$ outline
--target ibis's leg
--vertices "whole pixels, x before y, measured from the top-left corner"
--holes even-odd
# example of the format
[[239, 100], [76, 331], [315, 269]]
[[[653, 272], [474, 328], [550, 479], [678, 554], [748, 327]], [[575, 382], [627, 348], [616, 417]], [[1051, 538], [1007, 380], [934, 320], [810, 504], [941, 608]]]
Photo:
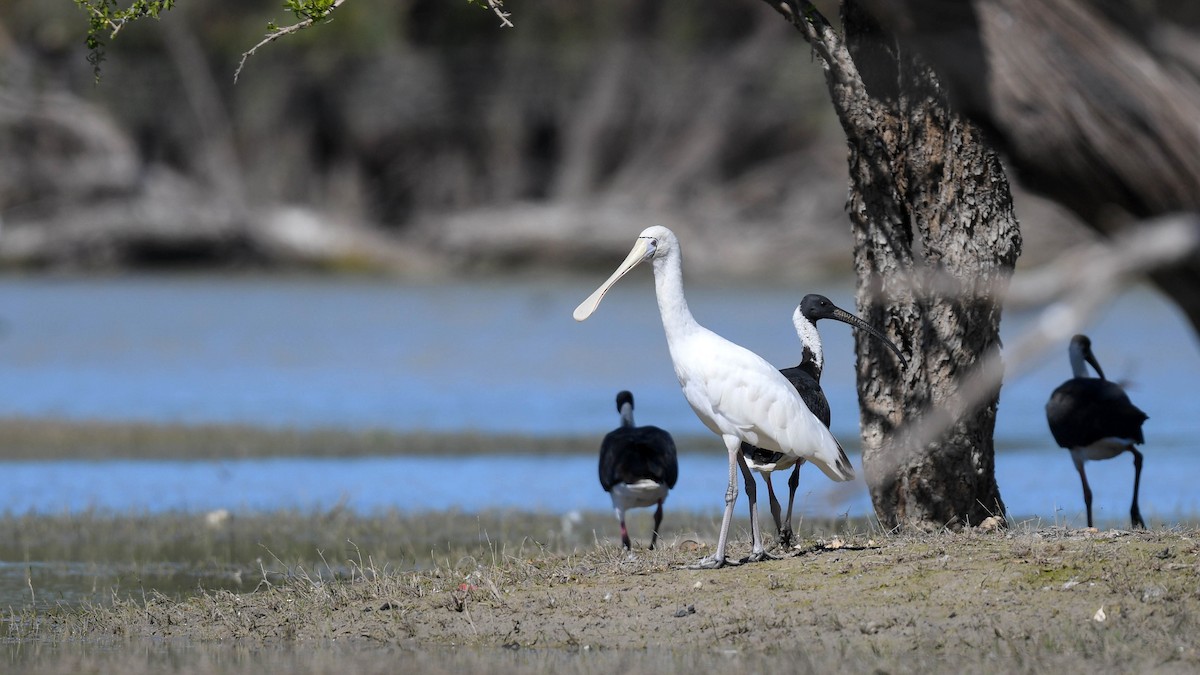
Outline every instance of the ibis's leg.
[[781, 506], [773, 489], [771, 477], [771, 472], [767, 472], [762, 474], [768, 491], [769, 500], [772, 516], [775, 524], [777, 533], [782, 537]]
[[656, 511], [654, 517], [654, 526], [650, 548], [652, 551], [655, 547], [663, 515], [663, 504], [664, 500], [660, 499], [658, 502]]
[[725, 508], [716, 551], [712, 556], [708, 556], [688, 567], [692, 569], [714, 569], [729, 565], [739, 564], [726, 559], [725, 553], [729, 527], [731, 522], [737, 494], [736, 479], [738, 468], [738, 460], [740, 453], [740, 440], [733, 436], [722, 436], [727, 448], [729, 463], [727, 489], [725, 497]]
[[615, 507], [616, 516], [620, 525], [620, 530], [623, 547], [627, 550], [631, 550], [631, 541], [627, 531], [625, 516], [625, 509], [619, 507]]
[[1084, 460], [1082, 455], [1072, 452], [1074, 462], [1081, 479], [1084, 497], [1087, 515], [1087, 524], [1089, 528], [1093, 527], [1092, 504], [1092, 492], [1088, 483], [1084, 466]]
[[795, 495], [798, 488], [800, 468], [803, 462], [798, 462], [794, 467], [793, 471], [788, 480], [789, 494], [788, 506], [784, 523], [784, 527], [781, 533], [781, 542], [784, 547], [790, 547], [793, 539], [792, 520], [792, 515]]
[[[751, 555], [741, 562], [756, 562], [774, 558], [765, 552], [759, 522], [756, 495], [756, 486], [753, 474], [746, 463], [743, 455], [739, 449], [737, 460], [747, 487], [747, 496], [749, 497], [751, 506], [750, 513], [752, 538], [753, 546]], [[769, 480], [769, 474], [765, 474]]]
[[1143, 463], [1143, 454], [1135, 448], [1130, 445], [1130, 450], [1134, 456], [1135, 478], [1131, 511], [1132, 526], [1145, 529], [1146, 525], [1141, 516], [1138, 501], [1140, 479]]

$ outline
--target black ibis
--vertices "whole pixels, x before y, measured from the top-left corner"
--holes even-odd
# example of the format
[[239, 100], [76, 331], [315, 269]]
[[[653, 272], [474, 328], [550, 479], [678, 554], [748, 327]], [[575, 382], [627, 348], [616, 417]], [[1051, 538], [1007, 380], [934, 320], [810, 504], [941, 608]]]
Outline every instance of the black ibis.
[[599, 476], [602, 487], [610, 494], [620, 529], [624, 549], [631, 550], [631, 541], [626, 527], [625, 514], [628, 509], [657, 505], [650, 548], [654, 550], [663, 514], [663, 503], [670, 489], [676, 485], [678, 468], [675, 444], [670, 434], [657, 426], [635, 426], [633, 417], [634, 399], [629, 390], [617, 393], [616, 404], [620, 417], [620, 426], [607, 434], [600, 445]]
[[[879, 331], [855, 315], [840, 308], [822, 294], [809, 294], [804, 297], [793, 313], [793, 322], [801, 343], [802, 353], [801, 361], [797, 366], [780, 371], [801, 396], [809, 410], [828, 428], [830, 424], [830, 407], [820, 384], [824, 363], [823, 346], [815, 323], [821, 319], [832, 319], [860, 328], [883, 342], [896, 353], [903, 368], [908, 366], [899, 349]], [[788, 481], [789, 493], [786, 517], [781, 519], [781, 507], [772, 487], [771, 472], [788, 468], [792, 463], [782, 454], [743, 443], [741, 448], [749, 467], [762, 473], [768, 490], [772, 513], [782, 547], [790, 546], [793, 535], [791, 524], [795, 493], [798, 487], [800, 467], [803, 463], [802, 459], [794, 462], [794, 468]], [[746, 487], [748, 499], [754, 496], [752, 475]]]
[[[1135, 472], [1132, 503], [1130, 513], [1133, 527], [1146, 527], [1137, 504], [1144, 455], [1134, 445], [1144, 443], [1142, 426], [1148, 415], [1134, 405], [1120, 385], [1107, 380], [1092, 351], [1091, 340], [1082, 334], [1072, 337], [1069, 347], [1069, 356], [1074, 377], [1056, 388], [1046, 405], [1047, 418], [1051, 432], [1058, 445], [1069, 450], [1082, 482], [1088, 528], [1093, 527], [1092, 496], [1084, 468], [1085, 461], [1109, 459], [1128, 451], [1132, 453]], [[1091, 364], [1099, 377], [1090, 377], [1085, 364]]]

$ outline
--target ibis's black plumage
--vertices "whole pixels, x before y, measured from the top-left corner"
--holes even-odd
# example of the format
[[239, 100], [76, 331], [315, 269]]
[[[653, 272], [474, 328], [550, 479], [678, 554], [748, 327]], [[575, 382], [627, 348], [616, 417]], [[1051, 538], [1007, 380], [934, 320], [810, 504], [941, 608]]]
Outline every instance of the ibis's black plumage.
[[623, 545], [627, 549], [631, 549], [631, 541], [626, 528], [625, 513], [628, 509], [657, 505], [650, 548], [654, 549], [663, 515], [663, 503], [669, 491], [677, 483], [678, 469], [675, 443], [669, 433], [656, 426], [635, 426], [633, 418], [634, 401], [631, 392], [621, 391], [616, 398], [616, 405], [621, 418], [621, 425], [606, 435], [602, 441], [599, 464], [599, 476], [602, 487], [609, 492], [620, 527]]
[[[820, 380], [823, 369], [823, 348], [815, 323], [821, 319], [833, 319], [862, 329], [881, 340], [895, 352], [902, 365], [906, 367], [906, 363], [898, 348], [879, 331], [858, 317], [838, 307], [822, 294], [810, 294], [805, 296], [794, 312], [793, 319], [802, 346], [802, 360], [797, 366], [780, 371], [795, 388], [810, 411], [829, 429], [831, 417], [829, 403], [820, 385]], [[791, 524], [795, 493], [798, 487], [800, 465], [803, 460], [796, 463], [788, 482], [789, 494], [786, 518], [781, 518], [781, 508], [773, 489], [770, 472], [788, 468], [779, 463], [783, 455], [743, 443], [742, 450], [749, 467], [761, 471], [768, 489], [772, 512], [783, 547], [790, 545], [793, 535]], [[756, 496], [752, 476], [748, 476], [746, 489], [748, 498], [753, 500]]]
[[[1144, 455], [1134, 445], [1144, 443], [1142, 427], [1148, 415], [1134, 405], [1119, 385], [1107, 380], [1092, 350], [1090, 338], [1077, 334], [1071, 340], [1069, 354], [1074, 376], [1055, 389], [1046, 405], [1047, 418], [1053, 438], [1060, 446], [1069, 450], [1082, 482], [1088, 527], [1093, 527], [1092, 495], [1083, 464], [1088, 460], [1109, 459], [1129, 450], [1134, 456], [1135, 480], [1130, 514], [1133, 527], [1145, 527], [1137, 501]], [[1085, 364], [1091, 364], [1099, 377], [1090, 377]]]

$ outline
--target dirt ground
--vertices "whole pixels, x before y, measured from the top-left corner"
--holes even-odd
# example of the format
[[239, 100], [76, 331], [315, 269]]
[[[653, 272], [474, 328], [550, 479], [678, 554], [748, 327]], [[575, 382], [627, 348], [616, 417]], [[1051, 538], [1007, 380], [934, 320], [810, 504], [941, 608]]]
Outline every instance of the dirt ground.
[[[893, 536], [865, 534], [806, 541], [782, 559], [715, 570], [685, 569], [707, 551], [694, 539], [673, 540], [659, 551], [636, 550], [631, 558], [611, 544], [572, 554], [528, 552], [512, 556], [496, 545], [490, 559], [463, 558], [452, 564], [417, 572], [393, 572], [359, 559], [349, 579], [333, 580], [319, 570], [294, 569], [287, 580], [265, 581], [252, 593], [210, 592], [180, 602], [162, 596], [40, 616], [40, 637], [179, 640], [247, 645], [386, 645], [425, 657], [442, 649], [466, 650], [495, 666], [498, 652], [532, 655], [561, 654], [656, 655], [653, 666], [620, 667], [621, 660], [596, 662], [598, 671], [612, 667], [678, 672], [719, 666], [726, 658], [764, 670], [913, 672], [935, 668], [940, 672], [1195, 672], [1200, 671], [1200, 552], [1194, 531], [1106, 532], [1018, 527], [1008, 531]], [[531, 668], [537, 672], [564, 672], [560, 664]], [[746, 542], [737, 542], [730, 555], [745, 555]], [[592, 672], [575, 661], [566, 671]]]

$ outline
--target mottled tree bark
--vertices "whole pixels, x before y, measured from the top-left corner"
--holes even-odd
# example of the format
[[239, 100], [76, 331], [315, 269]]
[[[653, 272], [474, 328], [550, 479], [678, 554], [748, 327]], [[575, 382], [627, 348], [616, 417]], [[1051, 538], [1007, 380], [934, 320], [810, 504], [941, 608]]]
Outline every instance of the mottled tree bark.
[[985, 144], [980, 129], [951, 110], [931, 68], [896, 44], [854, 0], [842, 1], [844, 39], [806, 2], [767, 0], [805, 34], [824, 64], [832, 100], [848, 139], [851, 186], [848, 208], [854, 232], [859, 311], [888, 334], [911, 358], [905, 372], [877, 341], [858, 339], [858, 385], [864, 449], [864, 470], [877, 516], [886, 528], [901, 526], [929, 529], [975, 525], [991, 515], [1003, 515], [1004, 507], [994, 476], [993, 433], [999, 388], [981, 405], [944, 418], [932, 437], [909, 433], [918, 423], [949, 411], [976, 360], [999, 346], [998, 331], [1002, 297], [1019, 251], [1020, 238], [1008, 184], [996, 154]]

